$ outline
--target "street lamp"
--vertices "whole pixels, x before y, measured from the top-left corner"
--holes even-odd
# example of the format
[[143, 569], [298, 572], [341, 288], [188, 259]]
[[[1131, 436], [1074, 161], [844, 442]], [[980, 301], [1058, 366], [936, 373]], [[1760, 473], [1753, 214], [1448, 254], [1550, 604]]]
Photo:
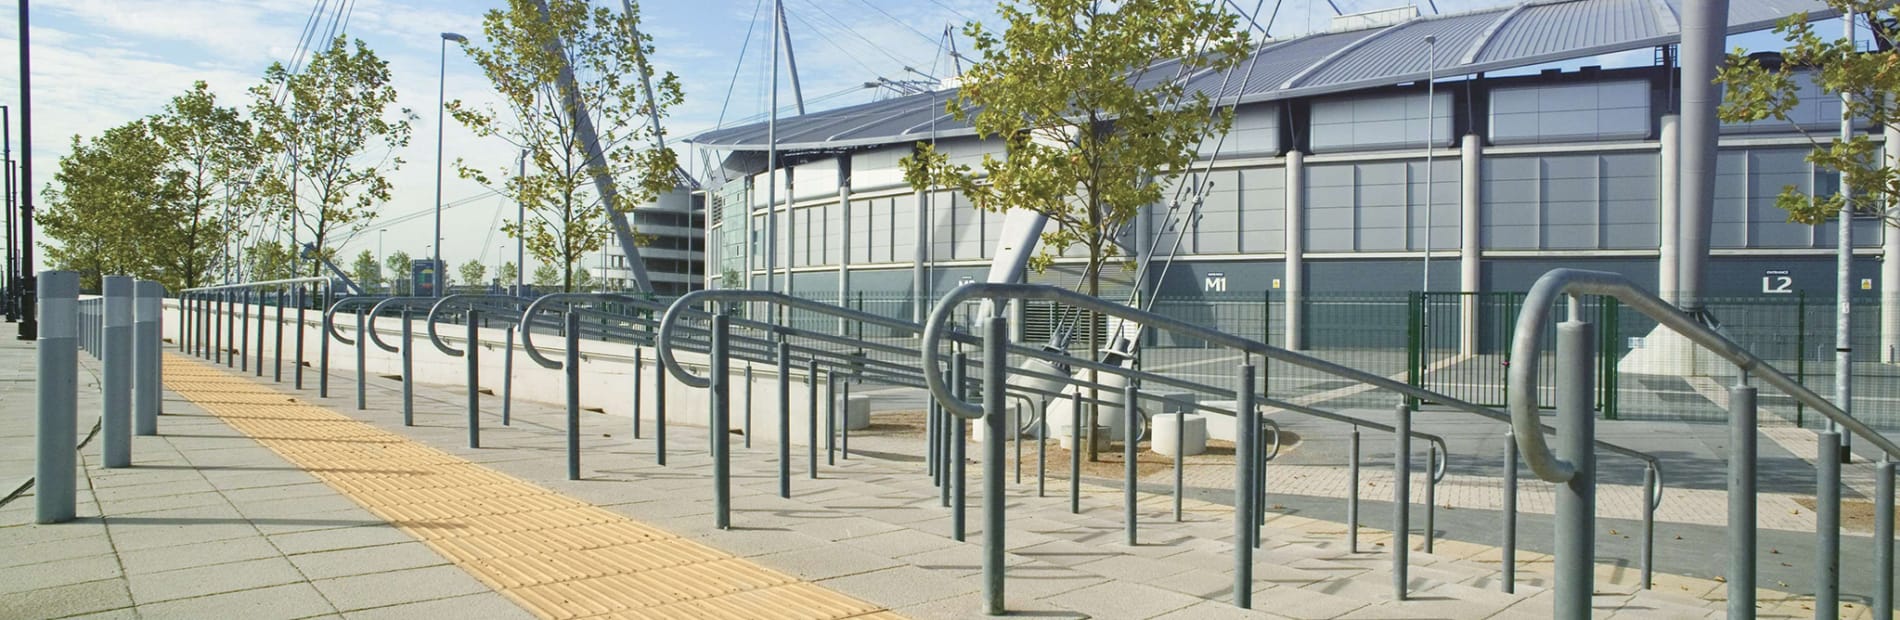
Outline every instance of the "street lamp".
[[[441, 32], [439, 80], [438, 130], [434, 225], [434, 239], [436, 248], [431, 256], [436, 269], [442, 271], [439, 249], [442, 238], [441, 227], [442, 193], [443, 142], [444, 129], [446, 122], [446, 103], [445, 90], [446, 68], [446, 46], [448, 42], [453, 41], [459, 44], [467, 44], [467, 37], [456, 33]], [[434, 292], [438, 297], [442, 294], [439, 285]]]

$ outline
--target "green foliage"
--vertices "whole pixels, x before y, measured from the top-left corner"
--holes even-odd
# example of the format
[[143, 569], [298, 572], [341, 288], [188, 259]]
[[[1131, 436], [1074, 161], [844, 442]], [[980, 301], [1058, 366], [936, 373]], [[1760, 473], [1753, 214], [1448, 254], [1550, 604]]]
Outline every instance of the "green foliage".
[[514, 262], [510, 261], [503, 263], [498, 270], [497, 277], [503, 286], [512, 286], [519, 274], [519, 268]]
[[351, 276], [359, 286], [367, 292], [379, 290], [383, 282], [382, 271], [371, 251], [365, 249], [358, 254], [353, 261], [351, 268]]
[[[259, 180], [260, 199], [277, 221], [287, 221], [321, 248], [335, 232], [354, 232], [366, 227], [375, 214], [373, 206], [390, 198], [391, 183], [386, 176], [404, 162], [392, 154], [408, 144], [414, 114], [404, 108], [391, 115], [397, 96], [387, 64], [360, 40], [350, 43], [340, 36], [312, 57], [302, 71], [293, 73], [278, 62], [267, 69], [263, 84], [253, 87], [251, 108], [259, 144], [269, 151], [287, 156], [283, 166]], [[318, 264], [309, 265], [310, 275], [318, 274]]]
[[[548, 0], [545, 15], [536, 0], [508, 0], [505, 8], [488, 11], [483, 20], [488, 47], [464, 43], [464, 50], [496, 87], [502, 107], [449, 103], [450, 113], [479, 137], [499, 138], [526, 155], [529, 173], [520, 176], [511, 165], [489, 173], [457, 160], [458, 174], [491, 187], [522, 203], [531, 215], [523, 229], [510, 222], [503, 229], [512, 237], [523, 239], [529, 251], [542, 261], [559, 265], [564, 283], [575, 285], [575, 263], [604, 246], [610, 230], [610, 211], [625, 212], [675, 187], [676, 156], [671, 150], [650, 148], [656, 136], [647, 116], [651, 111], [661, 115], [684, 100], [679, 79], [671, 73], [659, 74], [649, 61], [651, 37], [630, 38], [639, 22], [638, 4], [628, 3], [629, 13], [618, 13], [582, 0]], [[576, 110], [584, 109], [597, 133], [602, 160], [594, 161], [576, 132]], [[605, 197], [593, 186], [597, 174], [632, 183], [619, 185], [614, 196]], [[561, 87], [560, 81], [571, 60], [575, 87], [570, 92]], [[653, 95], [649, 98], [640, 88], [641, 75], [653, 77]]]
[[270, 280], [294, 278], [297, 263], [296, 256], [287, 245], [271, 243], [249, 245], [244, 254], [251, 280]]
[[589, 269], [578, 267], [572, 270], [572, 283], [567, 289], [572, 292], [584, 292], [591, 291], [603, 284], [597, 281]]
[[532, 273], [532, 283], [538, 287], [556, 287], [562, 285], [564, 275], [563, 270], [549, 263], [540, 263]]
[[953, 165], [926, 142], [902, 162], [909, 185], [921, 191], [945, 186], [963, 194], [981, 210], [1029, 209], [1046, 215], [1055, 227], [1045, 232], [1037, 267], [1078, 244], [1089, 253], [1090, 293], [1097, 292], [1099, 264], [1117, 252], [1109, 240], [1145, 205], [1160, 201], [1164, 183], [1181, 175], [1190, 165], [1212, 117], [1216, 133], [1228, 129], [1230, 114], [1212, 115], [1213, 101], [1205, 94], [1184, 89], [1185, 78], [1202, 71], [1231, 69], [1252, 49], [1236, 17], [1201, 0], [1154, 0], [1108, 4], [1095, 0], [1009, 0], [998, 7], [1006, 28], [1000, 36], [973, 22], [964, 27], [981, 59], [962, 76], [963, 85], [947, 105], [949, 115], [972, 123], [979, 137], [1004, 141], [1004, 157], [986, 155], [980, 166]]
[[471, 259], [459, 266], [458, 270], [460, 278], [464, 284], [472, 286], [482, 286], [487, 284], [486, 276], [487, 266], [478, 260]]
[[[1778, 68], [1764, 67], [1739, 48], [1730, 54], [1727, 64], [1720, 69], [1716, 82], [1726, 87], [1726, 94], [1718, 115], [1726, 122], [1748, 122], [1768, 119], [1789, 120], [1787, 115], [1798, 103], [1800, 72], [1810, 71], [1823, 94], [1837, 99], [1844, 94], [1851, 96], [1845, 110], [1855, 118], [1870, 119], [1877, 128], [1900, 126], [1900, 51], [1862, 51], [1843, 37], [1820, 35], [1803, 12], [1783, 19], [1775, 28], [1790, 44], [1782, 53], [1784, 63]], [[1815, 147], [1806, 159], [1820, 169], [1845, 172], [1847, 190], [1856, 197], [1851, 207], [1856, 214], [1884, 217], [1888, 225], [1900, 225], [1900, 218], [1886, 207], [1900, 199], [1900, 169], [1881, 161], [1879, 143], [1866, 133], [1858, 133], [1843, 142], [1838, 135], [1806, 136]], [[1840, 194], [1814, 196], [1793, 185], [1783, 187], [1775, 202], [1794, 222], [1815, 225], [1837, 218], [1844, 199]], [[1891, 4], [1858, 0], [1826, 0], [1828, 7], [1846, 14], [1858, 14], [1875, 24], [1874, 35], [1885, 42], [1895, 42], [1895, 33], [1885, 23], [1898, 16]]]
[[392, 295], [409, 295], [412, 287], [411, 274], [412, 257], [405, 251], [399, 250], [385, 257], [384, 264], [391, 274], [392, 282]]
[[147, 278], [155, 272], [151, 251], [155, 234], [151, 227], [163, 224], [158, 206], [176, 201], [176, 187], [164, 182], [165, 168], [171, 154], [152, 133], [149, 121], [142, 119], [109, 129], [97, 138], [84, 141], [74, 135], [70, 154], [61, 158], [54, 185], [45, 189], [43, 204], [34, 216], [44, 234], [63, 243], [45, 247], [48, 263], [80, 272], [83, 289], [97, 291], [103, 275], [133, 275]]

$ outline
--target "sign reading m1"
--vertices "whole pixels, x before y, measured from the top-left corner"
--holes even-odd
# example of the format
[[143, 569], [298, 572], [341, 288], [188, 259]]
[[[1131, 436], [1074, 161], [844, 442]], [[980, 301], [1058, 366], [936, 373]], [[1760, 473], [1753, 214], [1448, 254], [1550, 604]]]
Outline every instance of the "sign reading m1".
[[1793, 294], [1793, 279], [1788, 270], [1765, 270], [1762, 280], [1762, 294]]
[[1227, 285], [1227, 276], [1222, 272], [1208, 272], [1204, 278], [1204, 290], [1207, 292], [1225, 292], [1228, 290]]

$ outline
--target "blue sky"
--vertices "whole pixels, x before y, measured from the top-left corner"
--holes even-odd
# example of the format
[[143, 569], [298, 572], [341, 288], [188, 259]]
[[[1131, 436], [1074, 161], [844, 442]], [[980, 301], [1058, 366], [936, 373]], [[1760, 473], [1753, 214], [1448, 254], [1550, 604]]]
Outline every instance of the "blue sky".
[[[43, 188], [73, 135], [92, 136], [109, 127], [154, 112], [196, 80], [206, 80], [226, 105], [242, 105], [268, 64], [289, 59], [315, 4], [342, 5], [342, 0], [65, 0], [33, 4], [35, 181]], [[813, 110], [867, 101], [875, 95], [860, 85], [878, 77], [902, 79], [907, 66], [940, 76], [951, 73], [938, 46], [943, 28], [970, 20], [994, 20], [994, 0], [784, 0], [806, 99]], [[655, 62], [682, 76], [688, 103], [673, 112], [667, 130], [676, 138], [713, 127], [723, 117], [728, 125], [764, 115], [771, 0], [648, 0], [641, 4], [647, 32], [655, 38]], [[412, 145], [400, 154], [408, 163], [394, 175], [395, 197], [380, 208], [383, 220], [429, 210], [434, 200], [434, 135], [437, 122], [438, 32], [457, 31], [479, 41], [481, 13], [503, 4], [498, 0], [355, 0], [347, 34], [363, 39], [390, 63], [402, 104], [420, 116]], [[513, 209], [496, 196], [469, 201], [444, 215], [444, 258], [456, 263], [477, 257], [493, 265], [503, 244], [512, 257], [513, 243], [495, 230], [498, 217], [513, 217]], [[430, 236], [430, 217], [389, 224], [376, 223], [341, 247], [346, 256], [362, 250], [405, 251], [420, 255]], [[448, 159], [463, 157], [492, 168], [514, 160], [504, 144], [478, 140], [451, 122], [444, 133]], [[1324, 1], [1285, 0], [1272, 31], [1281, 37], [1324, 27], [1331, 12]], [[13, 5], [0, 13], [0, 100], [17, 103], [17, 24]], [[451, 47], [444, 81], [448, 96], [478, 103], [490, 95], [487, 81]], [[480, 196], [484, 188], [449, 175], [445, 178], [444, 201]], [[1441, 0], [1442, 11], [1462, 11], [1503, 3], [1495, 0]], [[1379, 9], [1390, 4], [1363, 0], [1338, 1], [1346, 11]], [[788, 84], [780, 94], [787, 110], [793, 104]], [[613, 8], [620, 0], [594, 0]], [[1250, 12], [1254, 2], [1238, 1]]]

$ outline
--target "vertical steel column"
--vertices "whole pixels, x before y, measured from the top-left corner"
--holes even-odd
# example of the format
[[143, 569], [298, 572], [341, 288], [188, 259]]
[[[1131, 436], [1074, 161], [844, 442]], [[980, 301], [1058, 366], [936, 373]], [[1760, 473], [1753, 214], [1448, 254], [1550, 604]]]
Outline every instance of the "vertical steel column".
[[265, 304], [265, 292], [259, 288], [252, 293], [256, 300], [257, 310], [257, 319], [256, 324], [257, 334], [255, 356], [254, 376], [259, 378], [263, 377], [264, 369], [265, 342], [267, 337], [266, 323], [267, 319], [267, 308]]
[[239, 335], [235, 340], [236, 346], [233, 353], [238, 359], [240, 372], [249, 372], [249, 352], [245, 350], [250, 341], [250, 328], [251, 302], [252, 290], [246, 289], [239, 293], [242, 304], [242, 308]]
[[1135, 489], [1137, 470], [1136, 461], [1138, 457], [1135, 431], [1138, 414], [1136, 382], [1131, 377], [1124, 387], [1122, 408], [1124, 413], [1124, 478], [1123, 482], [1125, 543], [1131, 547], [1138, 545], [1137, 528], [1137, 511]]
[[[837, 401], [837, 388], [838, 378], [834, 371], [826, 375], [826, 387], [825, 396], [826, 400], [825, 415], [827, 465], [836, 465], [836, 458], [837, 416], [838, 412]], [[816, 365], [815, 359], [813, 365], [814, 369]]]
[[1253, 469], [1251, 464], [1258, 449], [1257, 416], [1238, 415], [1239, 411], [1253, 411], [1254, 405], [1255, 368], [1248, 354], [1238, 368], [1236, 388], [1236, 435], [1235, 462], [1236, 472], [1234, 521], [1235, 571], [1234, 598], [1235, 606], [1244, 609], [1251, 609], [1253, 554], [1252, 538], [1254, 529], [1254, 514]]
[[1047, 436], [1049, 427], [1046, 417], [1048, 410], [1048, 400], [1046, 396], [1039, 396], [1036, 420], [1036, 429], [1035, 436], [1038, 440], [1037, 453], [1037, 497], [1046, 497], [1046, 458]]
[[366, 350], [369, 338], [366, 329], [366, 323], [365, 309], [359, 305], [355, 312], [356, 331], [355, 346], [356, 378], [356, 409], [361, 411], [366, 409], [366, 389], [367, 381], [366, 358]]
[[1174, 522], [1183, 522], [1184, 466], [1185, 434], [1187, 426], [1186, 418], [1188, 411], [1186, 407], [1180, 407], [1176, 413], [1176, 428], [1172, 459], [1173, 497], [1172, 505]]
[[1640, 588], [1647, 590], [1653, 587], [1654, 552], [1654, 520], [1657, 503], [1657, 471], [1653, 468], [1646, 468], [1644, 472], [1643, 497], [1644, 508], [1643, 515], [1643, 530], [1639, 550], [1641, 564], [1640, 571]]
[[1583, 620], [1590, 617], [1594, 582], [1594, 547], [1595, 479], [1593, 391], [1594, 387], [1594, 326], [1581, 320], [1576, 309], [1580, 304], [1572, 297], [1570, 318], [1558, 326], [1555, 366], [1557, 383], [1558, 457], [1568, 461], [1574, 469], [1573, 477], [1556, 489], [1554, 574], [1554, 617], [1563, 620]]
[[983, 564], [986, 613], [997, 615], [1004, 612], [1004, 557], [1006, 546], [1005, 516], [1006, 502], [1003, 483], [1005, 423], [1004, 409], [1007, 375], [1008, 320], [1002, 317], [991, 317], [984, 332], [983, 386], [984, 422], [983, 524], [984, 550]]
[[715, 510], [715, 526], [722, 530], [730, 528], [730, 437], [727, 431], [730, 427], [730, 393], [729, 317], [722, 308], [712, 316], [709, 353], [710, 363], [708, 393], [712, 422], [711, 434], [715, 436], [712, 446]]
[[[189, 319], [190, 312], [191, 294], [187, 292], [181, 292], [178, 298], [178, 314], [179, 336], [176, 344], [179, 351], [184, 352], [188, 350], [187, 343], [191, 333]], [[12, 297], [12, 291], [7, 291], [7, 296]], [[9, 302], [9, 310], [11, 310], [10, 299]], [[9, 279], [11, 274], [6, 274]]]
[[305, 332], [305, 314], [307, 302], [307, 291], [305, 286], [300, 284], [295, 290], [293, 302], [296, 306], [295, 323], [293, 366], [293, 388], [301, 390], [304, 386]]
[[[753, 402], [752, 398], [753, 388], [753, 369], [751, 363], [747, 361], [743, 372], [742, 405], [743, 411], [744, 447], [752, 448], [753, 424]], [[659, 380], [664, 381], [664, 374], [659, 374]]]
[[35, 280], [40, 322], [36, 345], [36, 396], [37, 416], [35, 482], [35, 522], [41, 524], [63, 523], [73, 520], [76, 510], [76, 423], [78, 311], [79, 274], [71, 271], [42, 271]]
[[1402, 402], [1395, 409], [1394, 441], [1395, 451], [1393, 458], [1394, 472], [1394, 485], [1392, 543], [1392, 575], [1395, 600], [1403, 601], [1407, 598], [1410, 540], [1410, 452], [1412, 410], [1408, 404]]
[[1435, 493], [1436, 481], [1435, 476], [1437, 463], [1440, 456], [1437, 443], [1429, 443], [1424, 500], [1425, 507], [1424, 522], [1424, 536], [1422, 551], [1426, 553], [1433, 553], [1435, 534]]
[[[966, 501], [967, 491], [966, 462], [967, 426], [963, 420], [945, 410], [939, 415], [948, 427], [949, 459], [951, 474], [946, 486], [951, 489], [952, 509], [952, 536], [954, 540], [964, 541], [966, 532]], [[967, 402], [969, 391], [967, 381], [968, 368], [966, 354], [958, 351], [953, 357], [951, 372], [953, 384], [953, 392], [958, 400]]]
[[577, 480], [581, 479], [580, 411], [580, 313], [570, 306], [565, 315], [564, 331], [565, 337], [564, 385], [566, 429], [566, 459], [568, 480]]
[[[1753, 618], [1756, 614], [1757, 552], [1757, 464], [1758, 454], [1757, 389], [1742, 382], [1729, 389], [1729, 421], [1730, 443], [1728, 458], [1728, 522], [1729, 564], [1726, 576], [1727, 583], [1728, 617], [1735, 619]], [[1745, 374], [1737, 381], [1746, 382]]]
[[466, 325], [464, 355], [466, 367], [467, 411], [467, 432], [469, 448], [480, 448], [480, 430], [478, 393], [479, 387], [479, 361], [478, 357], [479, 345], [479, 312], [471, 308], [465, 316]]
[[926, 455], [925, 464], [931, 478], [933, 488], [942, 485], [942, 470], [941, 465], [943, 461], [939, 453], [942, 445], [938, 437], [939, 426], [938, 421], [939, 405], [931, 398], [926, 407], [925, 431], [926, 449]]
[[1014, 484], [1021, 484], [1023, 472], [1023, 448], [1022, 444], [1023, 436], [1022, 426], [1023, 412], [1023, 405], [1022, 401], [1015, 401], [1010, 408], [1011, 416], [1009, 423], [1009, 433], [1015, 454], [1014, 463]]
[[1840, 465], [1843, 450], [1838, 432], [1830, 430], [1818, 434], [1816, 531], [1817, 537], [1815, 576], [1815, 619], [1820, 620], [1833, 620], [1838, 617], [1839, 597]]
[[[850, 422], [850, 389], [852, 377], [847, 377], [841, 381], [840, 389], [841, 393], [840, 402], [843, 417], [840, 426], [840, 459], [849, 460]], [[867, 422], [869, 417], [869, 411], [867, 407]]]
[[653, 389], [655, 406], [655, 452], [656, 464], [660, 466], [666, 466], [667, 444], [667, 388], [668, 380], [664, 369], [656, 369]]
[[1501, 581], [1502, 592], [1515, 593], [1517, 515], [1518, 471], [1519, 459], [1518, 450], [1513, 429], [1507, 429], [1505, 435], [1505, 454], [1503, 468], [1502, 504]]
[[284, 312], [285, 292], [281, 289], [274, 292], [275, 306], [275, 319], [273, 353], [273, 381], [281, 384], [282, 378]]
[[97, 351], [103, 364], [101, 426], [103, 465], [107, 468], [131, 467], [131, 444], [132, 426], [131, 411], [134, 353], [132, 349], [133, 296], [134, 280], [127, 276], [103, 276], [102, 283], [103, 298], [101, 312], [103, 319]]
[[[632, 427], [633, 439], [637, 440], [641, 438], [642, 433], [641, 422], [643, 390], [642, 382], [644, 377], [644, 362], [642, 350], [637, 346], [634, 351], [633, 368], [631, 385], [632, 395], [631, 401], [632, 411]], [[664, 368], [659, 368], [660, 372], [656, 373], [663, 381], [665, 374]]]
[[[223, 325], [224, 333], [220, 348], [221, 361], [229, 368], [234, 368], [239, 356], [237, 340], [237, 328], [239, 323], [237, 311], [238, 297], [237, 291], [228, 291], [226, 295], [226, 311], [223, 316]], [[95, 345], [98, 343], [95, 337]]]
[[819, 416], [817, 375], [819, 370], [815, 356], [808, 360], [806, 368], [807, 374], [806, 378], [808, 414], [808, 477], [813, 480], [818, 478], [818, 448]]
[[1069, 497], [1070, 509], [1072, 514], [1079, 514], [1079, 486], [1082, 446], [1081, 420], [1082, 402], [1081, 390], [1078, 386], [1071, 394], [1071, 420], [1070, 433], [1071, 443], [1070, 448]]
[[[505, 328], [503, 357], [502, 398], [501, 421], [503, 426], [511, 426], [512, 388], [515, 331], [518, 326], [512, 325]], [[638, 426], [637, 421], [638, 404], [635, 400], [636, 439]]]
[[1349, 460], [1348, 483], [1349, 489], [1346, 522], [1347, 527], [1348, 553], [1357, 553], [1360, 517], [1360, 485], [1361, 437], [1359, 428], [1355, 425], [1351, 429], [1349, 436], [1348, 455]]
[[789, 410], [790, 392], [789, 374], [790, 370], [790, 345], [781, 334], [777, 343], [778, 403], [777, 421], [778, 425], [778, 459], [779, 493], [781, 498], [790, 498], [790, 414]]
[[[210, 319], [211, 336], [210, 343], [209, 357], [214, 364], [223, 362], [224, 327], [225, 303], [227, 292], [221, 290], [216, 292]], [[87, 320], [82, 326], [81, 339], [81, 344], [85, 346], [85, 340], [90, 337], [91, 321]], [[81, 311], [88, 310], [87, 306], [82, 306]]]
[[165, 291], [162, 284], [148, 279], [135, 282], [135, 300], [133, 333], [134, 367], [133, 399], [134, 433], [143, 436], [156, 435], [162, 395], [162, 302]]
[[333, 314], [328, 311], [330, 304], [329, 295], [325, 295], [323, 302], [319, 304], [318, 359], [317, 377], [318, 381], [318, 398], [327, 398], [329, 383], [329, 358], [331, 335], [334, 328]]
[[1876, 465], [1876, 482], [1874, 542], [1875, 586], [1872, 609], [1876, 620], [1891, 620], [1893, 616], [1894, 554], [1894, 505], [1895, 463], [1885, 454]]
[[402, 321], [401, 330], [402, 419], [404, 426], [414, 426], [414, 410], [413, 406], [414, 396], [413, 343], [413, 324], [414, 312], [412, 308], [403, 307], [401, 317]]

